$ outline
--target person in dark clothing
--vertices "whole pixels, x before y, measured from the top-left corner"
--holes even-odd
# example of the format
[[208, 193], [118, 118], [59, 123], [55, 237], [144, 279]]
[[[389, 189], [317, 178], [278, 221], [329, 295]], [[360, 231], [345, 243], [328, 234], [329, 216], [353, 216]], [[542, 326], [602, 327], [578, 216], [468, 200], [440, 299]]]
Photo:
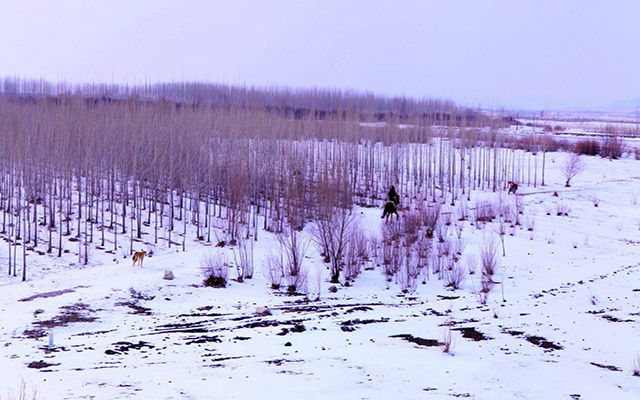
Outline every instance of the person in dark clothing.
[[388, 201], [393, 202], [396, 206], [399, 204], [400, 200], [400, 198], [397, 192], [396, 191], [394, 186], [391, 186], [391, 187], [388, 193]]
[[508, 194], [515, 194], [518, 188], [518, 185], [515, 183], [511, 181], [508, 182], [509, 185]]

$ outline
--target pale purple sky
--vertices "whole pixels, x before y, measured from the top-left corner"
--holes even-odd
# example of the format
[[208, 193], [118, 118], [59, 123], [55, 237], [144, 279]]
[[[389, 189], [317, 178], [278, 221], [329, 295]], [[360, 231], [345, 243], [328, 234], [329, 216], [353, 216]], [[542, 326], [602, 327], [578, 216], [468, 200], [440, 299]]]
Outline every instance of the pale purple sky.
[[640, 0], [507, 1], [453, 0], [429, 1], [292, 0], [146, 1], [136, 0], [34, 1], [0, 0], [0, 76], [15, 76], [77, 82], [115, 82], [130, 83], [191, 80], [253, 85], [346, 88], [372, 91], [381, 94], [423, 97], [445, 97], [473, 106], [546, 109], [564, 106], [607, 105], [614, 101], [640, 97]]

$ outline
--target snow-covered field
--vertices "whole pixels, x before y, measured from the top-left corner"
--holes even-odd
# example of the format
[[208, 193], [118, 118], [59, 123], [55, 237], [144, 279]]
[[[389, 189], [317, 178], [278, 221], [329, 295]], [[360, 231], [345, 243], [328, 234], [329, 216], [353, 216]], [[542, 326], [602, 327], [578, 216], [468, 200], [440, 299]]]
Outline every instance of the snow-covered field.
[[[362, 399], [476, 398], [481, 399], [640, 399], [640, 378], [632, 374], [640, 351], [640, 161], [584, 157], [587, 169], [573, 179], [571, 188], [565, 188], [560, 168], [568, 154], [548, 153], [546, 187], [520, 187], [519, 194], [525, 205], [524, 218], [534, 218], [535, 226], [531, 233], [524, 224], [508, 229], [495, 285], [485, 306], [478, 301], [479, 273], [467, 276], [460, 290], [448, 289], [433, 275], [413, 293], [403, 294], [397, 284], [387, 281], [373, 260], [349, 288], [339, 285], [336, 293], [329, 292], [328, 273], [315, 246], [310, 245], [305, 262], [310, 272], [308, 297], [271, 291], [262, 272], [266, 258], [278, 244], [272, 234], [261, 231], [256, 246], [256, 272], [253, 279], [219, 289], [204, 287], [200, 261], [207, 252], [223, 253], [233, 260], [232, 249], [187, 242], [187, 252], [157, 246], [142, 268], [132, 267], [130, 258], [92, 250], [92, 266], [75, 266], [76, 256], [31, 256], [30, 278], [25, 282], [6, 275], [6, 244], [1, 245], [0, 304], [0, 399], [12, 398], [23, 379], [29, 391], [36, 387], [40, 399], [265, 399], [269, 398]], [[482, 242], [497, 237], [492, 223], [479, 229], [464, 220], [465, 257], [477, 257]], [[359, 222], [372, 235], [381, 235], [380, 209], [354, 208]], [[452, 336], [451, 352], [443, 353], [441, 344], [449, 332]], [[258, 315], [255, 308], [268, 306], [273, 315]], [[172, 270], [175, 280], [163, 280], [164, 270]], [[316, 286], [316, 273], [322, 272], [320, 294]], [[473, 192], [472, 199], [496, 194]], [[568, 208], [568, 215], [557, 216], [559, 208]]]

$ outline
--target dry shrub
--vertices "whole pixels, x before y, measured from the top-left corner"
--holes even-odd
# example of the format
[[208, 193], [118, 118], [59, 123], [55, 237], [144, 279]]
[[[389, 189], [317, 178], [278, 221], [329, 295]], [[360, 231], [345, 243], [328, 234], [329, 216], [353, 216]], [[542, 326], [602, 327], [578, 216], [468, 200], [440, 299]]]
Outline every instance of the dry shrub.
[[377, 246], [373, 246], [372, 242], [362, 230], [359, 226], [355, 226], [349, 240], [350, 245], [353, 249], [358, 258], [362, 261], [368, 261], [370, 258], [371, 251], [374, 251]]
[[407, 248], [403, 257], [397, 276], [398, 282], [403, 293], [407, 293], [415, 291], [417, 284], [417, 280], [420, 274], [419, 263], [412, 251]]
[[585, 169], [585, 166], [583, 161], [578, 154], [573, 153], [568, 158], [563, 166], [563, 172], [566, 179], [565, 187], [570, 187], [570, 182], [574, 177]]
[[277, 255], [272, 255], [267, 258], [266, 264], [267, 263], [266, 269], [263, 272], [266, 279], [272, 289], [276, 290], [280, 288], [283, 282], [284, 278], [284, 271], [283, 267], [284, 261], [282, 255], [276, 256]]
[[477, 269], [477, 260], [475, 257], [471, 257], [470, 256], [466, 257], [466, 262], [467, 268], [469, 275], [474, 275]]
[[392, 219], [389, 222], [382, 225], [382, 234], [383, 240], [390, 241], [398, 241], [402, 237], [403, 231], [403, 225], [401, 221]]
[[480, 255], [482, 271], [482, 276], [491, 278], [495, 273], [498, 267], [498, 248], [494, 241], [490, 240], [485, 242], [481, 250], [481, 254]]
[[441, 257], [447, 257], [451, 255], [452, 253], [453, 246], [451, 241], [449, 240], [444, 240], [440, 242], [438, 242], [437, 246], [438, 256]]
[[[7, 400], [38, 400], [40, 397], [38, 392], [36, 388], [32, 388], [31, 394], [28, 393], [27, 384], [23, 379], [18, 387], [17, 392], [14, 393], [12, 390], [9, 390], [7, 394]], [[0, 397], [1, 400], [4, 397]]]
[[600, 154], [601, 151], [600, 144], [597, 140], [591, 139], [584, 139], [577, 142], [576, 143], [574, 148], [574, 152], [579, 155], [589, 155], [594, 156]]
[[535, 218], [532, 216], [527, 216], [526, 221], [526, 227], [528, 231], [533, 232], [535, 227]]
[[237, 256], [234, 248], [234, 259], [238, 274], [238, 281], [241, 282], [244, 278], [251, 279], [254, 273], [254, 251], [253, 242], [251, 239], [239, 238], [237, 242], [238, 243]]
[[444, 220], [442, 220], [436, 224], [436, 233], [439, 242], [444, 242], [446, 239], [448, 235], [449, 227], [451, 225], [447, 224]]
[[612, 136], [607, 136], [603, 139], [601, 151], [600, 153], [603, 158], [617, 159], [622, 156], [624, 146], [622, 142], [616, 134]]
[[422, 220], [425, 226], [425, 230], [426, 234], [429, 238], [433, 237], [434, 232], [438, 224], [439, 216], [440, 218], [441, 205], [437, 203], [433, 204], [433, 205], [421, 208]]
[[453, 343], [453, 337], [452, 324], [450, 320], [449, 322], [445, 324], [445, 326], [443, 330], [442, 339], [442, 349], [443, 353], [450, 354], [452, 349]]
[[468, 219], [469, 217], [469, 212], [468, 205], [466, 201], [460, 201], [456, 207], [456, 215], [458, 220], [460, 221], [464, 221]]
[[496, 206], [489, 200], [484, 199], [482, 200], [476, 200], [474, 206], [475, 220], [478, 222], [489, 222], [496, 218], [497, 213]]
[[392, 278], [400, 269], [403, 259], [402, 249], [396, 241], [395, 243], [389, 242], [383, 242], [383, 254], [382, 271], [388, 282], [392, 281]]
[[308, 247], [308, 243], [300, 238], [298, 231], [291, 226], [284, 232], [276, 236], [280, 245], [281, 259], [285, 262], [282, 266], [288, 287], [287, 290], [291, 293], [307, 293], [307, 284], [308, 270], [304, 268], [303, 261]]
[[420, 211], [414, 210], [403, 213], [402, 224], [404, 234], [409, 235], [416, 235], [422, 224], [423, 219]]
[[349, 286], [352, 281], [360, 274], [361, 270], [362, 262], [360, 257], [358, 256], [356, 247], [354, 245], [353, 241], [350, 241], [346, 247], [345, 251], [343, 271], [343, 275], [345, 280], [345, 285]]
[[218, 254], [208, 253], [203, 258], [201, 261], [201, 266], [205, 275], [204, 285], [209, 287], [222, 288], [226, 287], [228, 279], [228, 273], [229, 267], [224, 257]]
[[451, 266], [445, 273], [445, 283], [447, 287], [450, 287], [455, 290], [459, 289], [461, 285], [465, 278], [465, 272], [464, 268], [454, 261]]
[[559, 216], [569, 216], [570, 208], [568, 204], [564, 202], [560, 202], [556, 203], [556, 215]]
[[[338, 283], [344, 254], [345, 248], [354, 229], [354, 218], [349, 209], [338, 207], [329, 207], [326, 211], [321, 214], [315, 223], [313, 232], [315, 241], [321, 249], [323, 254], [328, 258], [331, 270], [331, 283]], [[393, 236], [395, 232], [388, 233]], [[396, 226], [392, 223], [387, 225]]]

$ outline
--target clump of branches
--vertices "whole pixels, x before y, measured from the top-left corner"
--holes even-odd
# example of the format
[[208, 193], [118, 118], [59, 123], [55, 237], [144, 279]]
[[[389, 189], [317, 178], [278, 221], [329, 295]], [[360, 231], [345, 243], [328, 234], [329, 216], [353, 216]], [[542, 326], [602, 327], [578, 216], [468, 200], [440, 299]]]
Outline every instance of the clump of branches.
[[243, 238], [239, 238], [237, 242], [238, 245], [237, 254], [234, 248], [234, 259], [237, 271], [238, 281], [241, 282], [245, 279], [252, 279], [254, 272], [254, 249], [252, 240]]
[[427, 237], [432, 238], [435, 230], [438, 225], [438, 221], [440, 216], [441, 206], [439, 203], [433, 203], [435, 204], [426, 207], [422, 207], [420, 210]]
[[497, 270], [498, 266], [498, 259], [497, 252], [498, 254], [497, 246], [493, 240], [486, 241], [481, 249], [480, 257], [481, 261], [482, 275], [490, 278], [494, 275]]
[[578, 154], [572, 153], [566, 161], [563, 167], [563, 173], [566, 180], [565, 187], [570, 187], [570, 182], [574, 177], [586, 169], [585, 165], [583, 160]]
[[303, 263], [304, 257], [308, 248], [308, 243], [301, 239], [300, 235], [297, 230], [292, 227], [288, 227], [285, 231], [276, 236], [280, 245], [280, 251], [284, 256], [279, 259], [283, 260], [282, 270], [287, 283], [287, 291], [292, 294], [299, 293], [307, 293], [307, 287], [308, 272]]
[[354, 218], [349, 209], [338, 207], [332, 207], [324, 213], [320, 215], [314, 224], [313, 236], [316, 242], [329, 261], [331, 274], [330, 283], [338, 283], [345, 249], [353, 228]]
[[229, 266], [223, 255], [215, 254], [210, 252], [205, 255], [201, 261], [201, 266], [203, 270], [205, 278], [204, 283], [205, 286], [217, 288], [224, 288], [227, 284]]
[[444, 275], [445, 279], [445, 286], [451, 288], [454, 290], [460, 289], [461, 285], [465, 278], [465, 271], [463, 267], [452, 258], [451, 257], [450, 265]]
[[420, 274], [419, 262], [410, 248], [406, 247], [404, 253], [399, 255], [401, 258], [399, 269], [397, 272], [397, 280], [403, 293], [407, 293], [415, 291], [417, 284], [417, 280]]
[[603, 139], [601, 152], [601, 156], [611, 159], [619, 159], [622, 155], [624, 146], [622, 142], [617, 135], [608, 135]]
[[267, 257], [266, 263], [266, 267], [263, 271], [265, 278], [269, 284], [271, 289], [278, 290], [281, 286], [283, 282], [284, 278], [284, 259], [282, 254], [276, 255], [273, 254]]
[[485, 199], [480, 200], [476, 200], [474, 207], [475, 218], [476, 222], [490, 222], [496, 217], [497, 213], [494, 203]]

